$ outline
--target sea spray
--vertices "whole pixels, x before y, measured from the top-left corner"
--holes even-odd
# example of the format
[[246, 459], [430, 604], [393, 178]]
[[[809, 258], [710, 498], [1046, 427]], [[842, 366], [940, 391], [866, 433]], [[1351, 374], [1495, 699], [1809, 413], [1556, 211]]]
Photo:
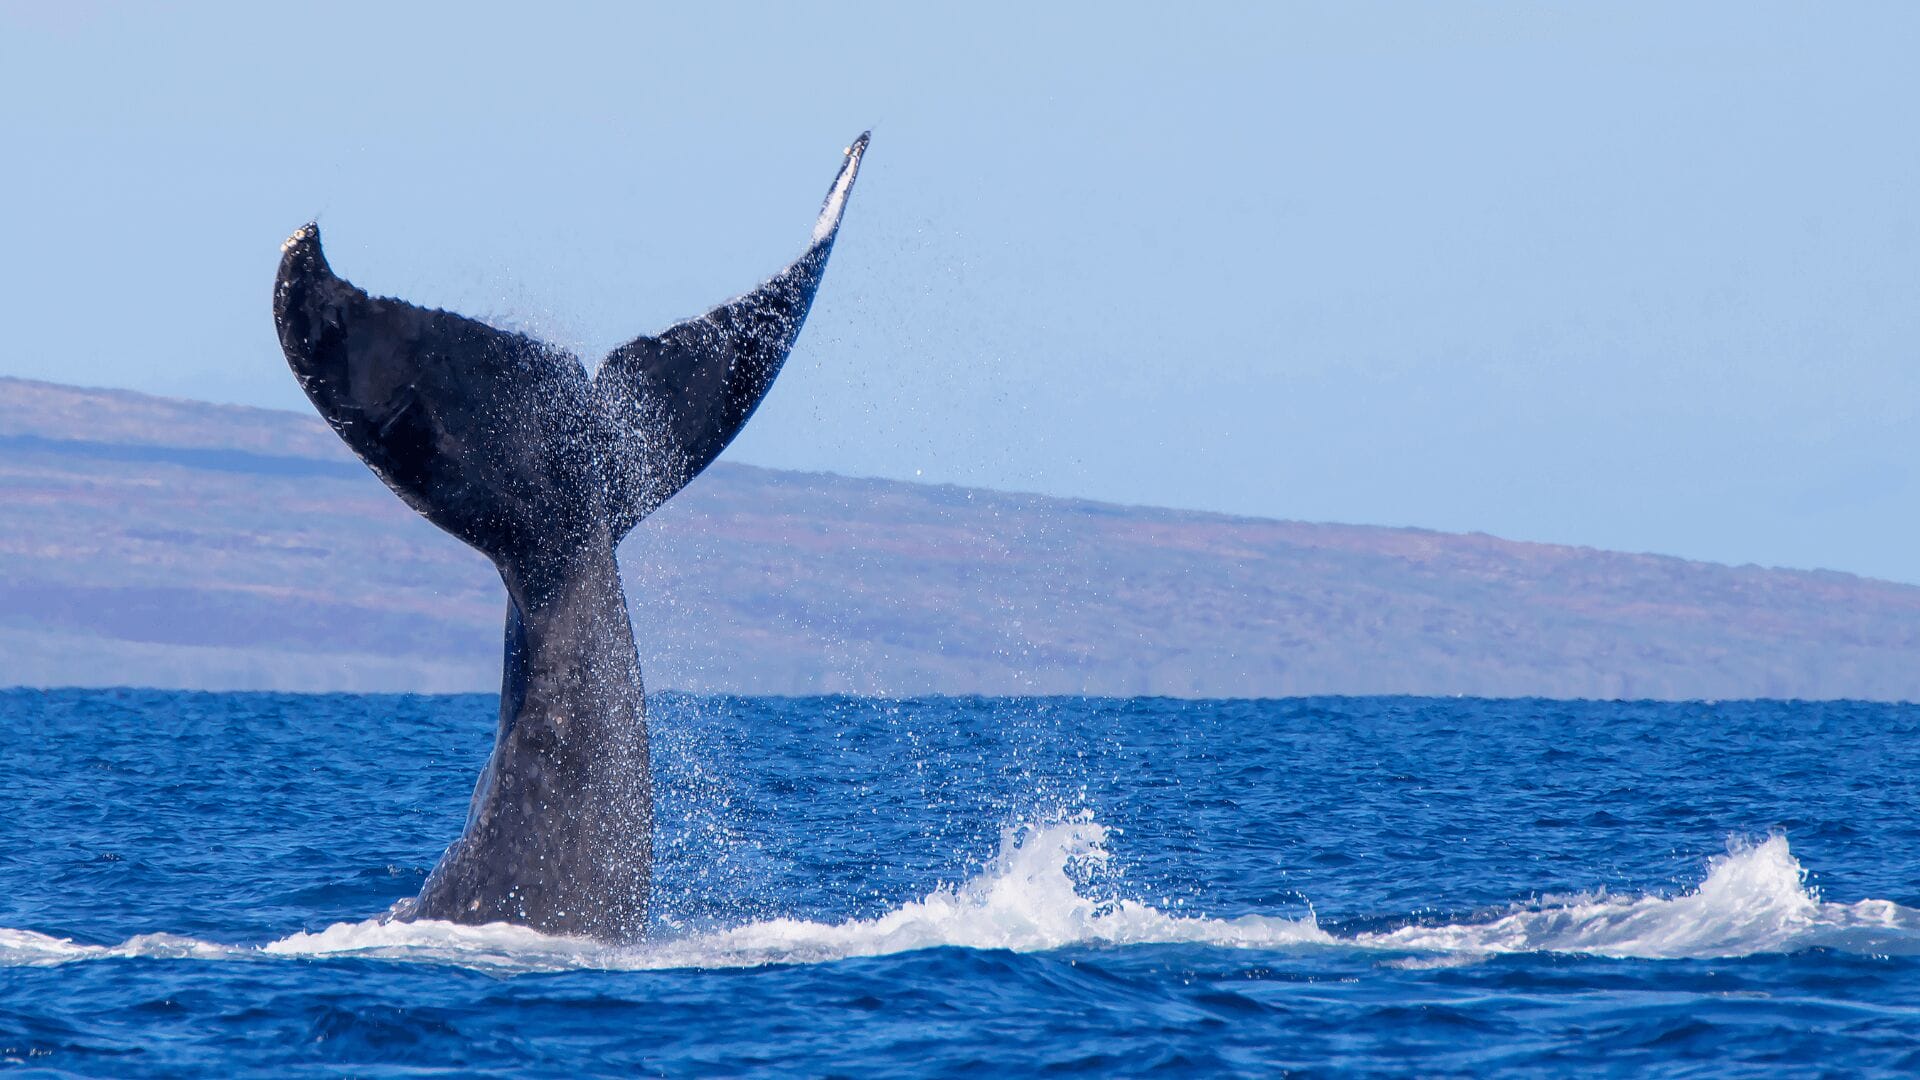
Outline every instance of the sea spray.
[[1061, 820], [1008, 826], [983, 870], [958, 884], [943, 885], [880, 916], [829, 922], [773, 917], [718, 931], [618, 947], [501, 924], [478, 927], [431, 921], [339, 923], [314, 933], [298, 933], [257, 948], [212, 943], [166, 934], [141, 935], [116, 946], [87, 945], [23, 930], [0, 930], [0, 966], [40, 966], [121, 957], [216, 960], [261, 956], [306, 957], [348, 956], [446, 964], [504, 973], [583, 969], [709, 969], [827, 962], [937, 948], [996, 949], [1027, 953], [1077, 947], [1182, 944], [1245, 949], [1333, 948], [1384, 954], [1415, 954], [1410, 966], [1430, 966], [1507, 953], [1560, 953], [1646, 959], [1733, 957], [1825, 947], [1876, 955], [1920, 953], [1920, 911], [1877, 899], [1848, 905], [1824, 903], [1804, 884], [1806, 873], [1780, 834], [1756, 843], [1730, 841], [1728, 854], [1712, 858], [1704, 882], [1679, 896], [1573, 897], [1512, 911], [1488, 920], [1413, 926], [1336, 938], [1313, 919], [1253, 914], [1229, 919], [1174, 915], [1132, 898], [1090, 896], [1082, 884], [1089, 870], [1109, 863], [1111, 830], [1084, 813]]

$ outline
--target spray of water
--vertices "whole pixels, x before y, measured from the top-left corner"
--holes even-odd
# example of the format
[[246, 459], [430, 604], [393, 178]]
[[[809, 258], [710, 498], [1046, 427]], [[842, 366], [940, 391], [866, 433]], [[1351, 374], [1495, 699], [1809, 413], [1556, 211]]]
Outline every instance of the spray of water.
[[828, 923], [783, 917], [621, 949], [504, 925], [474, 927], [445, 923], [344, 923], [259, 946], [224, 945], [164, 934], [141, 935], [115, 946], [89, 945], [23, 930], [0, 929], [0, 966], [42, 966], [126, 956], [197, 959], [351, 956], [449, 964], [505, 972], [587, 968], [634, 969], [710, 968], [826, 962], [938, 947], [1043, 951], [1069, 947], [1115, 947], [1152, 943], [1277, 950], [1328, 949], [1378, 954], [1386, 962], [1415, 966], [1464, 962], [1501, 953], [1544, 952], [1645, 959], [1726, 957], [1827, 948], [1863, 954], [1920, 954], [1920, 911], [1879, 899], [1843, 904], [1821, 902], [1783, 836], [1730, 845], [1697, 888], [1677, 896], [1578, 896], [1522, 907], [1482, 920], [1335, 937], [1313, 919], [1255, 915], [1226, 919], [1172, 915], [1135, 900], [1091, 897], [1078, 882], [1107, 862], [1110, 830], [1085, 816], [1004, 830], [997, 853], [979, 873], [959, 884], [942, 886], [875, 918]]

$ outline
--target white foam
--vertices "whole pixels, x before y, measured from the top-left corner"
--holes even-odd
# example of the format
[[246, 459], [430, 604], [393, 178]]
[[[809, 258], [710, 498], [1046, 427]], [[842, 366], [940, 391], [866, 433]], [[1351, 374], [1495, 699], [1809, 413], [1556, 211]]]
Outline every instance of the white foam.
[[997, 855], [980, 874], [957, 886], [944, 886], [877, 918], [831, 923], [780, 918], [640, 949], [629, 955], [642, 966], [733, 966], [770, 963], [814, 962], [946, 946], [1033, 952], [1080, 944], [1120, 945], [1155, 942], [1202, 942], [1214, 944], [1282, 946], [1331, 941], [1312, 921], [1255, 915], [1229, 920], [1175, 917], [1133, 900], [1097, 900], [1082, 894], [1073, 877], [1074, 869], [1106, 864], [1108, 829], [1083, 816], [1062, 823], [1005, 829]]
[[436, 961], [473, 968], [527, 971], [611, 966], [606, 961], [617, 954], [611, 947], [589, 940], [552, 936], [523, 927], [506, 924], [474, 926], [435, 921], [401, 922], [367, 921], [335, 924], [315, 933], [298, 933], [266, 945], [260, 951], [269, 955], [300, 957], [356, 956], [408, 960]]
[[1784, 836], [1776, 835], [1756, 844], [1732, 840], [1727, 854], [1710, 860], [1708, 877], [1697, 889], [1672, 898], [1585, 896], [1515, 910], [1491, 921], [1405, 928], [1353, 939], [1359, 945], [1447, 955], [1549, 952], [1657, 959], [1729, 957], [1824, 947], [1871, 954], [1920, 953], [1920, 911], [1877, 899], [1847, 905], [1821, 902]]
[[0, 928], [0, 967], [38, 967], [55, 966], [81, 960], [129, 957], [223, 959], [256, 951], [245, 947], [218, 944], [166, 933], [137, 935], [118, 945], [88, 945], [27, 930]]
[[315, 934], [297, 934], [264, 947], [276, 955], [359, 955], [437, 959], [473, 966], [539, 969], [580, 966], [630, 969], [713, 968], [820, 962], [946, 946], [1033, 952], [1073, 945], [1172, 942], [1280, 946], [1332, 941], [1311, 921], [1251, 915], [1233, 920], [1179, 918], [1131, 900], [1096, 900], [1077, 887], [1074, 872], [1106, 864], [1109, 830], [1085, 815], [1052, 824], [1018, 826], [1004, 830], [997, 855], [979, 874], [958, 885], [943, 886], [878, 917], [833, 923], [781, 918], [622, 949], [574, 939], [557, 938], [506, 925], [472, 927], [436, 922], [339, 924]]
[[1522, 906], [1489, 918], [1336, 938], [1312, 919], [1257, 915], [1226, 919], [1173, 915], [1132, 899], [1091, 897], [1077, 882], [1108, 861], [1109, 830], [1085, 815], [1062, 821], [1008, 828], [995, 856], [980, 873], [957, 885], [946, 885], [875, 918], [828, 922], [781, 918], [625, 948], [547, 935], [504, 924], [476, 927], [442, 923], [348, 922], [255, 947], [224, 945], [164, 934], [143, 935], [116, 946], [86, 945], [29, 931], [0, 929], [0, 967], [53, 965], [119, 956], [207, 959], [358, 956], [447, 964], [506, 972], [588, 968], [710, 968], [822, 962], [939, 947], [1041, 951], [1064, 947], [1176, 943], [1263, 949], [1334, 948], [1386, 953], [1388, 962], [1405, 968], [1443, 966], [1501, 953], [1546, 952], [1641, 958], [1726, 957], [1823, 947], [1868, 954], [1920, 953], [1920, 911], [1877, 899], [1846, 905], [1821, 902], [1783, 836], [1733, 846], [1711, 862], [1703, 884], [1675, 897], [1586, 895]]

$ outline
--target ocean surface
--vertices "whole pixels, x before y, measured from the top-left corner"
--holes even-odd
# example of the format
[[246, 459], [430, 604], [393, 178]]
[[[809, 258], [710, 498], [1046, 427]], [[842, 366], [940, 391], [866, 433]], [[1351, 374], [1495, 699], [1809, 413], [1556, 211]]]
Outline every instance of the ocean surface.
[[379, 924], [457, 833], [495, 722], [492, 698], [5, 691], [0, 819], [0, 1067], [102, 1075], [901, 1075], [1401, 1073], [1859, 1074], [1920, 1072], [1920, 706], [1750, 701], [1679, 704], [1366, 698], [1241, 701], [655, 697], [657, 904], [650, 941], [622, 950], [510, 928]]

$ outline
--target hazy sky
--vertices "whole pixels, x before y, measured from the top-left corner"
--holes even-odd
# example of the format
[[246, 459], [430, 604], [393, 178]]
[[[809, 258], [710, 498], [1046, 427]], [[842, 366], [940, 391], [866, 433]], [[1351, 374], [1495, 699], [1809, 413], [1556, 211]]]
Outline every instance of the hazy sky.
[[1920, 347], [1920, 5], [1250, 5], [1191, 13], [1170, 5], [544, 7], [377, 5], [104, 6], [0, 3], [0, 373], [304, 410], [275, 343], [268, 301], [279, 241], [317, 214], [336, 270], [366, 288], [527, 328], [591, 356], [747, 289], [799, 252], [846, 141], [871, 126], [875, 139], [811, 322], [779, 384], [729, 456], [750, 463], [1005, 487], [1292, 518], [1421, 526], [1738, 562], [1831, 568], [1920, 582]]

